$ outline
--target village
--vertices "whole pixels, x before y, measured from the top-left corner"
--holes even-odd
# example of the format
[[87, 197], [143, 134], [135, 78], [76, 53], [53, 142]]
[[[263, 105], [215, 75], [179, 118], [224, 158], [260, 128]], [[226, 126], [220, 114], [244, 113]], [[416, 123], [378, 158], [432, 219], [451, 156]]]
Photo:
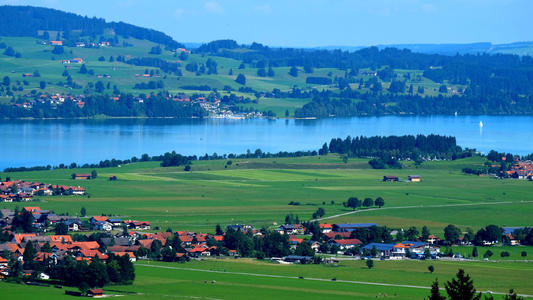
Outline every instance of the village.
[[6, 181], [0, 183], [0, 202], [22, 202], [33, 201], [35, 196], [69, 195], [85, 195], [85, 188], [78, 186], [72, 186], [56, 185], [34, 182], [29, 182], [18, 180], [11, 181], [11, 178], [6, 178]]
[[[258, 111], [242, 112], [234, 112], [229, 105], [222, 103], [212, 92], [210, 97], [206, 97], [202, 95], [188, 95], [183, 93], [165, 95], [164, 100], [192, 104], [199, 104], [207, 113], [209, 118], [228, 119], [264, 118], [264, 114]], [[87, 101], [87, 96], [82, 94], [77, 95], [67, 94], [29, 93], [23, 96], [24, 101], [17, 101], [13, 106], [29, 110], [33, 109], [38, 104], [49, 104], [53, 109], [66, 103], [72, 103], [80, 109], [85, 108]], [[145, 95], [133, 96], [133, 103], [144, 103], [155, 95], [150, 94]], [[108, 97], [110, 101], [121, 101], [121, 95], [113, 95]], [[104, 74], [97, 77], [108, 77], [108, 74]], [[150, 77], [150, 74], [143, 74], [142, 77]], [[23, 74], [26, 77], [33, 74]], [[152, 75], [157, 78], [160, 75]], [[142, 75], [136, 74], [137, 78]]]
[[[284, 264], [291, 263], [330, 263], [343, 259], [366, 259], [393, 260], [412, 259], [417, 260], [438, 259], [446, 255], [456, 259], [464, 259], [461, 255], [441, 251], [441, 247], [449, 247], [450, 243], [432, 234], [426, 236], [418, 235], [414, 240], [403, 240], [392, 243], [385, 243], [382, 238], [370, 239], [365, 243], [355, 236], [370, 235], [384, 228], [374, 223], [338, 224], [314, 223], [290, 224], [279, 225], [272, 232], [264, 228], [259, 230], [250, 225], [235, 224], [227, 226], [224, 233], [218, 226], [216, 234], [169, 230], [161, 232], [157, 226], [155, 232], [149, 221], [125, 220], [115, 217], [102, 216], [80, 217], [61, 215], [36, 207], [24, 207], [21, 211], [6, 209], [0, 210], [3, 243], [0, 244], [0, 276], [9, 276], [9, 259], [23, 263], [28, 244], [35, 249], [34, 261], [43, 263], [56, 264], [67, 256], [79, 261], [97, 259], [104, 262], [110, 255], [127, 256], [132, 262], [145, 259], [172, 261], [182, 261], [210, 257], [232, 257], [237, 258], [245, 255], [237, 249], [227, 248], [231, 243], [228, 239], [235, 239], [235, 234], [240, 234], [256, 239], [265, 239], [274, 232], [287, 239], [289, 251], [284, 257], [266, 257], [273, 261]], [[502, 241], [509, 245], [520, 245], [520, 240], [513, 237], [514, 233], [525, 228], [519, 227], [501, 228]], [[473, 241], [465, 236], [457, 240], [458, 245], [472, 245]], [[406, 233], [395, 230], [391, 234], [398, 238]], [[21, 222], [26, 222], [30, 229], [23, 230]], [[49, 278], [49, 274], [37, 274], [42, 279]], [[499, 242], [484, 241], [485, 245], [493, 245]], [[24, 270], [25, 274], [30, 275], [34, 270]]]
[[529, 160], [525, 161], [520, 161], [520, 159], [517, 163], [512, 166], [511, 167], [506, 173], [508, 177], [518, 179], [523, 179], [523, 180], [527, 179], [531, 181], [533, 181], [533, 161]]

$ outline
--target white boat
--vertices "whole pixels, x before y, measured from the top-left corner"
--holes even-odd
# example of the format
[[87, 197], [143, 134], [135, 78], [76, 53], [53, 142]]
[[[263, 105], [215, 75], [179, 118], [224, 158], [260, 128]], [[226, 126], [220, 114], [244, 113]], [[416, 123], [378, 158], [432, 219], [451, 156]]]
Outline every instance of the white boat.
[[481, 122], [480, 120], [479, 125], [480, 128], [484, 126], [482, 120]]

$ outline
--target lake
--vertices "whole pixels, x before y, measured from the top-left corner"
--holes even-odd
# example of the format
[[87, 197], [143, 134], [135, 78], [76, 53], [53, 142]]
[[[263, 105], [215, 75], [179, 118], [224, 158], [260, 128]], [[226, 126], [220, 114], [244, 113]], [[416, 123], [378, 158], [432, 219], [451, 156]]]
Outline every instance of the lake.
[[[317, 149], [334, 137], [359, 136], [419, 134], [438, 134], [455, 136], [459, 145], [463, 147], [475, 148], [485, 153], [492, 149], [523, 155], [533, 152], [533, 116], [384, 116], [378, 117], [338, 118], [311, 120], [283, 120], [250, 119], [240, 120], [214, 119], [189, 119], [185, 120], [163, 119], [62, 120], [0, 121], [2, 144], [0, 148], [0, 168], [68, 163], [96, 163], [101, 160], [114, 158], [124, 159], [143, 154], [157, 155], [174, 150], [179, 153], [190, 155], [201, 155], [206, 154], [245, 153], [247, 149], [254, 150], [259, 148], [267, 152], [307, 150]], [[481, 128], [480, 121], [485, 125]]]

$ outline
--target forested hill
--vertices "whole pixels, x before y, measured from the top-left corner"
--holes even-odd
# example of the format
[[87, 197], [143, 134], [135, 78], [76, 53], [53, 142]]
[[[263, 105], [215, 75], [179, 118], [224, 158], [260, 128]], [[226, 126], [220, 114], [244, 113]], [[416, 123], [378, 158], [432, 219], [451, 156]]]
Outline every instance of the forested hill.
[[81, 36], [94, 36], [103, 35], [106, 30], [111, 30], [116, 34], [125, 37], [133, 37], [138, 39], [151, 41], [174, 49], [184, 46], [160, 31], [145, 28], [121, 22], [107, 22], [103, 19], [86, 17], [53, 9], [27, 6], [0, 6], [0, 36], [30, 36], [34, 37], [38, 36], [39, 31], [58, 31], [62, 32], [64, 40], [75, 33]]

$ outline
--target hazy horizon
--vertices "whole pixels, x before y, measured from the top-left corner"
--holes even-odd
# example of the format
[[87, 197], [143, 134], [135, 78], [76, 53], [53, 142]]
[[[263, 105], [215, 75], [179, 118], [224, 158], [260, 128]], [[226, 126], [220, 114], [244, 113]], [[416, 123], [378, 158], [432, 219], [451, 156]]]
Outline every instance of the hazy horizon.
[[108, 21], [121, 21], [162, 31], [182, 43], [202, 43], [220, 39], [232, 39], [244, 44], [257, 42], [272, 46], [289, 47], [320, 47], [337, 46], [350, 47], [393, 44], [461, 44], [484, 42], [499, 44], [533, 40], [533, 36], [525, 28], [533, 28], [533, 20], [529, 15], [533, 8], [533, 1], [521, 0], [498, 1], [494, 0], [451, 0], [446, 2], [423, 0], [406, 0], [402, 1], [388, 0], [358, 1], [340, 0], [336, 1], [310, 0], [281, 1], [217, 0], [180, 1], [160, 0], [157, 5], [145, 0], [97, 0], [81, 4], [77, 1], [57, 0], [0, 0], [0, 5], [27, 5], [47, 7], [67, 11], [86, 16], [104, 18]]

